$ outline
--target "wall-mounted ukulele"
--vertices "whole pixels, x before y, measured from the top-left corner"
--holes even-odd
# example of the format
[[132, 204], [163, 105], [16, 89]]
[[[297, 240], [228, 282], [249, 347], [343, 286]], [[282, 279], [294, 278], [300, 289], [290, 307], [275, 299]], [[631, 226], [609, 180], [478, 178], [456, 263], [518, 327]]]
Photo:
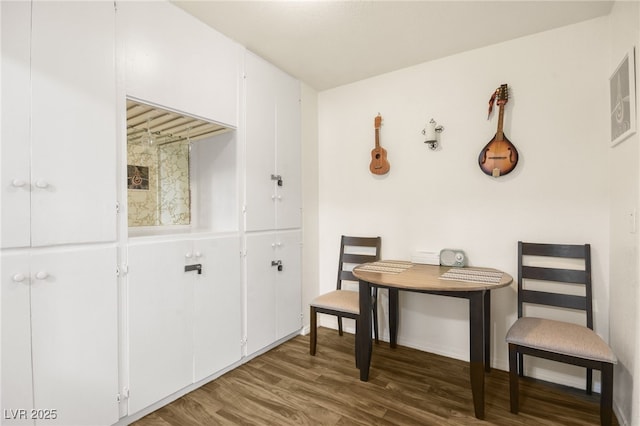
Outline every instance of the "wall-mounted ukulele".
[[380, 146], [379, 137], [379, 131], [381, 124], [382, 117], [378, 114], [375, 118], [374, 124], [375, 132], [375, 148], [371, 152], [371, 158], [370, 169], [371, 173], [378, 175], [383, 175], [389, 172], [390, 168], [390, 164], [387, 160], [387, 151]]
[[504, 107], [508, 100], [508, 89], [507, 84], [502, 84], [493, 94], [489, 103], [489, 115], [492, 109], [494, 100], [497, 98], [497, 103], [499, 107], [499, 117], [496, 135], [491, 140], [481, 151], [478, 159], [479, 165], [483, 172], [490, 176], [497, 177], [505, 175], [509, 173], [516, 167], [518, 160], [518, 153], [515, 146], [508, 140], [503, 131]]

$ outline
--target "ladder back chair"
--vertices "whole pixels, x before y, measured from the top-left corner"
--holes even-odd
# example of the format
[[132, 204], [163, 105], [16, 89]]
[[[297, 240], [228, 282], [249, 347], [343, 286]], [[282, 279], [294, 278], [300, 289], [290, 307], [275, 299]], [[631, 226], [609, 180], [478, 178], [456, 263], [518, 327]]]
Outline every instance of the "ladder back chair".
[[[518, 384], [519, 376], [524, 377], [524, 354], [532, 356], [575, 365], [586, 368], [586, 393], [592, 394], [592, 370], [601, 370], [600, 420], [602, 425], [612, 425], [613, 365], [617, 363], [617, 359], [611, 349], [593, 330], [591, 263], [590, 245], [547, 244], [529, 243], [518, 241], [518, 318], [508, 331], [506, 337], [509, 354], [510, 408], [512, 413], [517, 414], [519, 409], [519, 393]], [[570, 322], [525, 315], [525, 305], [540, 305], [567, 310], [584, 312], [584, 325]], [[566, 269], [567, 262], [576, 262], [582, 265], [579, 269]], [[534, 262], [540, 264], [541, 259], [545, 259], [544, 266], [534, 266]], [[584, 291], [575, 291], [580, 286], [584, 287]]]
[[[358, 279], [353, 276], [352, 269], [359, 264], [380, 260], [381, 244], [381, 237], [358, 237], [341, 235], [341, 238], [336, 290], [318, 296], [310, 304], [310, 355], [316, 355], [317, 338], [317, 314], [320, 313], [337, 316], [339, 335], [343, 336], [342, 318], [348, 318], [356, 320], [359, 318], [359, 296], [358, 291], [343, 289], [343, 281], [350, 281], [358, 283]], [[372, 311], [374, 335], [376, 343], [378, 342], [377, 299], [377, 288], [373, 288], [372, 293]]]

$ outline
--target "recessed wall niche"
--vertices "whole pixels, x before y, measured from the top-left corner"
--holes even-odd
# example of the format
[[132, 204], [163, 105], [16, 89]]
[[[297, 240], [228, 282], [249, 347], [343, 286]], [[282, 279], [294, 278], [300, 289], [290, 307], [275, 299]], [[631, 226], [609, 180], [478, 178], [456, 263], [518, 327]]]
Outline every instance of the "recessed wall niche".
[[[234, 216], [231, 212], [235, 203], [235, 131], [213, 122], [128, 99], [127, 104], [127, 214], [129, 228], [152, 232], [167, 228], [174, 229], [180, 228], [210, 230], [234, 230]], [[233, 173], [229, 173], [229, 159], [233, 168]], [[215, 196], [209, 192], [217, 192], [220, 196]], [[221, 162], [225, 165], [217, 170]]]

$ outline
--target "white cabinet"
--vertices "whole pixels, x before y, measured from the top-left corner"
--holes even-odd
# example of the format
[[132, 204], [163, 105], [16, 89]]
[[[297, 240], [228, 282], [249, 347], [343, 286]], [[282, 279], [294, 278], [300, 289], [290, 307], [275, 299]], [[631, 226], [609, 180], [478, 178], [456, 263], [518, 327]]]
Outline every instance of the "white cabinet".
[[2, 247], [46, 246], [59, 244], [114, 241], [116, 229], [116, 130], [115, 17], [114, 4], [106, 2], [2, 2], [2, 123], [12, 123], [2, 127]]
[[248, 51], [245, 56], [245, 131], [246, 154], [245, 231], [253, 231], [300, 228], [301, 224], [301, 161], [300, 86], [298, 81]]
[[118, 29], [124, 40], [126, 92], [128, 96], [227, 125], [235, 128], [238, 124], [238, 99], [242, 48], [237, 44], [169, 2], [118, 2]]
[[301, 326], [301, 201], [301, 144], [300, 86], [298, 81], [252, 53], [246, 52], [245, 57], [245, 207], [246, 281], [247, 285], [246, 306], [247, 354], [252, 354], [299, 330]]
[[[239, 360], [241, 356], [241, 314], [240, 247], [239, 236], [168, 241], [131, 242], [128, 249], [128, 271], [129, 389], [129, 414], [134, 413], [191, 384], [207, 377]], [[185, 271], [185, 266], [201, 264], [201, 275], [197, 270]]]
[[[20, 409], [53, 410], [47, 419], [36, 420], [35, 424], [60, 425], [110, 425], [118, 421], [118, 357], [116, 247], [97, 248], [35, 250], [2, 254], [2, 405], [4, 413], [3, 424], [34, 424], [33, 420], [25, 423], [6, 418], [7, 413], [17, 413]], [[24, 416], [32, 417], [28, 410]]]
[[247, 353], [251, 354], [299, 330], [302, 324], [301, 309], [301, 231], [296, 230], [246, 235], [247, 268]]

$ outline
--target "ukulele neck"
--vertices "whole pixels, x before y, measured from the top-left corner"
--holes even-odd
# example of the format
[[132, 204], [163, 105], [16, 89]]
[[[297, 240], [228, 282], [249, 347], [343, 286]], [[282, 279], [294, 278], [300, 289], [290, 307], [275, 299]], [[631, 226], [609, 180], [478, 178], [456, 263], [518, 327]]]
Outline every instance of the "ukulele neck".
[[375, 148], [378, 149], [380, 148], [379, 139], [379, 128], [375, 128]]

